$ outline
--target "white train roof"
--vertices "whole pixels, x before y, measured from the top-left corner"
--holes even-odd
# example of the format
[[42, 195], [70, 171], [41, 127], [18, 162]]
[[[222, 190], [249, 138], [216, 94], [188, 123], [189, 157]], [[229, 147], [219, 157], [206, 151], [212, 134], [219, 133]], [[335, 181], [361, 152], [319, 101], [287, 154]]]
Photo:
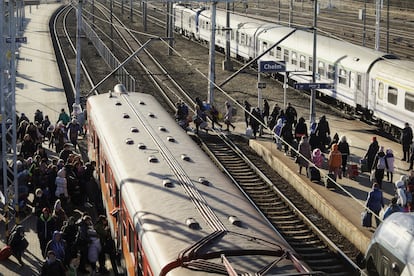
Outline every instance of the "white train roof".
[[[101, 138], [101, 143], [120, 189], [129, 214], [137, 227], [141, 227], [140, 236], [147, 255], [154, 262], [154, 267], [162, 267], [176, 259], [181, 251], [217, 230], [223, 228], [227, 230], [253, 236], [278, 243], [279, 237], [233, 184], [213, 163], [152, 96], [140, 93], [132, 93], [127, 95], [115, 95], [111, 98], [106, 95], [95, 96], [88, 99], [91, 109], [89, 113]], [[215, 251], [256, 248], [269, 250], [275, 247], [261, 242], [229, 235], [222, 238], [221, 242], [214, 241], [208, 249], [202, 249], [210, 253]], [[232, 263], [248, 271], [256, 269], [274, 257], [264, 257], [248, 265], [242, 264], [242, 259], [233, 259]], [[201, 228], [194, 230], [187, 226], [188, 219], [198, 223]], [[242, 222], [241, 227], [232, 224], [229, 220], [230, 215], [236, 217]], [[284, 261], [285, 272], [293, 268], [290, 263]], [[173, 184], [170, 188], [164, 185], [167, 180]], [[155, 158], [158, 162], [151, 162], [150, 158]], [[139, 149], [140, 145], [145, 145], [145, 149]], [[209, 185], [200, 183], [204, 179]]]
[[[337, 63], [345, 67], [358, 72], [368, 72], [371, 65], [379, 59], [388, 58], [397, 58], [392, 55], [336, 39], [324, 36], [319, 33], [317, 39], [317, 54], [318, 60], [322, 60], [333, 64]], [[275, 43], [291, 32], [293, 28], [233, 14], [231, 14], [231, 19], [230, 24], [233, 29], [243, 28], [249, 36], [258, 36], [260, 40], [271, 42]], [[308, 56], [313, 56], [313, 33], [302, 30], [296, 30], [296, 32], [282, 42], [280, 46], [302, 53]], [[226, 18], [226, 11], [217, 10], [216, 21], [225, 26]], [[210, 19], [211, 13], [210, 9], [201, 13]]]

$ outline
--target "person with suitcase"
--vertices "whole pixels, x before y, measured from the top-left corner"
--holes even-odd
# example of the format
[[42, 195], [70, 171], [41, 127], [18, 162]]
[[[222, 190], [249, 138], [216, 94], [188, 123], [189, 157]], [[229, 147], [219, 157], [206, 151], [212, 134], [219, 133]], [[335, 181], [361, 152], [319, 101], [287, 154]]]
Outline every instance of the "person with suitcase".
[[379, 214], [382, 208], [384, 208], [384, 202], [383, 193], [380, 189], [378, 182], [374, 182], [372, 186], [372, 189], [369, 193], [366, 202], [366, 207], [370, 209], [376, 216], [375, 218], [376, 224], [377, 228], [381, 222], [379, 218]]
[[345, 176], [347, 169], [348, 156], [350, 155], [350, 151], [346, 136], [342, 136], [338, 144], [338, 149], [341, 153], [342, 157], [342, 176], [346, 177]]
[[24, 234], [24, 227], [20, 225], [17, 225], [17, 226], [13, 228], [9, 237], [8, 241], [8, 245], [9, 245], [11, 250], [11, 254], [16, 258], [21, 266], [25, 265], [24, 264], [22, 260], [22, 256], [24, 252], [28, 246], [28, 241], [25, 239]]

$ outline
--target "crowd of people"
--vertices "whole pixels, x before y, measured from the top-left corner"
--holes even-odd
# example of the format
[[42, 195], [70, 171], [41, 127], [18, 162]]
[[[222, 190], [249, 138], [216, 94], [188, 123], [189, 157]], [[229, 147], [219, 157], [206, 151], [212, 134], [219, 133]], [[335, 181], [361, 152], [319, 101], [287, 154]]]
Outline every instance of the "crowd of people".
[[[40, 249], [45, 260], [41, 270], [41, 275], [75, 275], [79, 272], [84, 273], [108, 273], [105, 264], [105, 254], [113, 255], [115, 250], [106, 216], [100, 215], [95, 222], [88, 213], [83, 211], [94, 206], [98, 214], [104, 212], [99, 196], [99, 189], [93, 177], [95, 162], [84, 162], [79, 152], [78, 139], [84, 132], [76, 117], [68, 115], [62, 108], [58, 121], [54, 124], [38, 109], [32, 122], [23, 112], [18, 120], [18, 142], [21, 146], [17, 153], [18, 159], [16, 163], [17, 171], [18, 192], [20, 216], [33, 215], [37, 217], [36, 228]], [[27, 241], [24, 237], [24, 230], [21, 225], [12, 229], [8, 242], [13, 254], [21, 265], [25, 265], [21, 258], [28, 245]], [[55, 151], [55, 154], [50, 154], [43, 145], [47, 145], [50, 151]], [[29, 200], [29, 194], [33, 194], [33, 200]], [[89, 266], [93, 271], [88, 271]]]

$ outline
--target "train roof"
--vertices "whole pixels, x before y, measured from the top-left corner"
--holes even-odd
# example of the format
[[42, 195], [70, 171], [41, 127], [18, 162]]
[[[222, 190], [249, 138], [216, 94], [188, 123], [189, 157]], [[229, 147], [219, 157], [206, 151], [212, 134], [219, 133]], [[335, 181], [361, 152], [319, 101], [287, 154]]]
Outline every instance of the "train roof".
[[[140, 238], [148, 258], [153, 262], [153, 267], [163, 267], [179, 258], [180, 253], [187, 249], [183, 255], [214, 256], [219, 253], [228, 254], [238, 254], [253, 249], [276, 253], [280, 249], [290, 248], [263, 218], [229, 179], [212, 162], [206, 155], [151, 95], [140, 93], [132, 93], [123, 95], [106, 95], [94, 96], [88, 99], [89, 114], [101, 139], [102, 146], [119, 187], [128, 212], [139, 232]], [[229, 257], [231, 263], [240, 271], [255, 272], [279, 257], [273, 256], [247, 257]], [[290, 273], [296, 271], [290, 261], [282, 257], [275, 269], [278, 273]], [[176, 275], [185, 275], [180, 267]], [[160, 271], [153, 271], [156, 275]], [[219, 263], [219, 259], [214, 260]]]
[[414, 62], [407, 60], [385, 60], [387, 61], [382, 61], [375, 64], [371, 70], [371, 74], [377, 77], [381, 77], [389, 82], [394, 82], [389, 84], [396, 87], [404, 86], [406, 91], [410, 91], [414, 93], [414, 85], [413, 81], [414, 71]]
[[375, 232], [370, 245], [377, 243], [386, 248], [390, 252], [398, 258], [402, 263], [407, 264], [411, 264], [412, 268], [414, 265], [414, 213], [397, 212], [392, 214], [388, 217], [382, 222]]
[[[386, 59], [396, 59], [396, 56], [353, 44], [348, 42], [325, 36], [319, 33], [317, 39], [317, 55], [319, 60], [323, 60], [330, 63], [337, 63], [345, 68], [348, 68], [358, 72], [367, 72], [370, 68], [377, 60]], [[247, 35], [256, 36], [261, 40], [275, 43], [294, 30], [294, 28], [237, 15], [231, 13], [231, 19], [230, 24], [233, 29], [238, 29], [243, 28]], [[313, 55], [313, 32], [298, 29], [279, 45], [309, 56]], [[226, 18], [226, 11], [217, 10], [216, 22], [225, 22]], [[210, 18], [211, 10], [206, 10], [202, 14]]]

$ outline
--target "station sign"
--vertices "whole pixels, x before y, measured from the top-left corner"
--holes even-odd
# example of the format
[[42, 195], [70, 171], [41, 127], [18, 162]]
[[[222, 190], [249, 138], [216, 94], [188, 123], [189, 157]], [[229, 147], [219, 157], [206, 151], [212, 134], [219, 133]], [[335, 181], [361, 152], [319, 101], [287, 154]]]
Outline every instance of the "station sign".
[[286, 70], [286, 62], [284, 61], [259, 61], [259, 72], [285, 72]]
[[259, 89], [263, 89], [266, 88], [266, 83], [264, 83], [260, 82], [259, 84], [258, 82], [258, 87]]
[[334, 84], [330, 83], [295, 83], [294, 86], [295, 89], [301, 90], [318, 89], [334, 89]]
[[[27, 37], [16, 37], [15, 40], [16, 43], [27, 43]], [[9, 37], [6, 38], [6, 43], [11, 43], [11, 38]]]

